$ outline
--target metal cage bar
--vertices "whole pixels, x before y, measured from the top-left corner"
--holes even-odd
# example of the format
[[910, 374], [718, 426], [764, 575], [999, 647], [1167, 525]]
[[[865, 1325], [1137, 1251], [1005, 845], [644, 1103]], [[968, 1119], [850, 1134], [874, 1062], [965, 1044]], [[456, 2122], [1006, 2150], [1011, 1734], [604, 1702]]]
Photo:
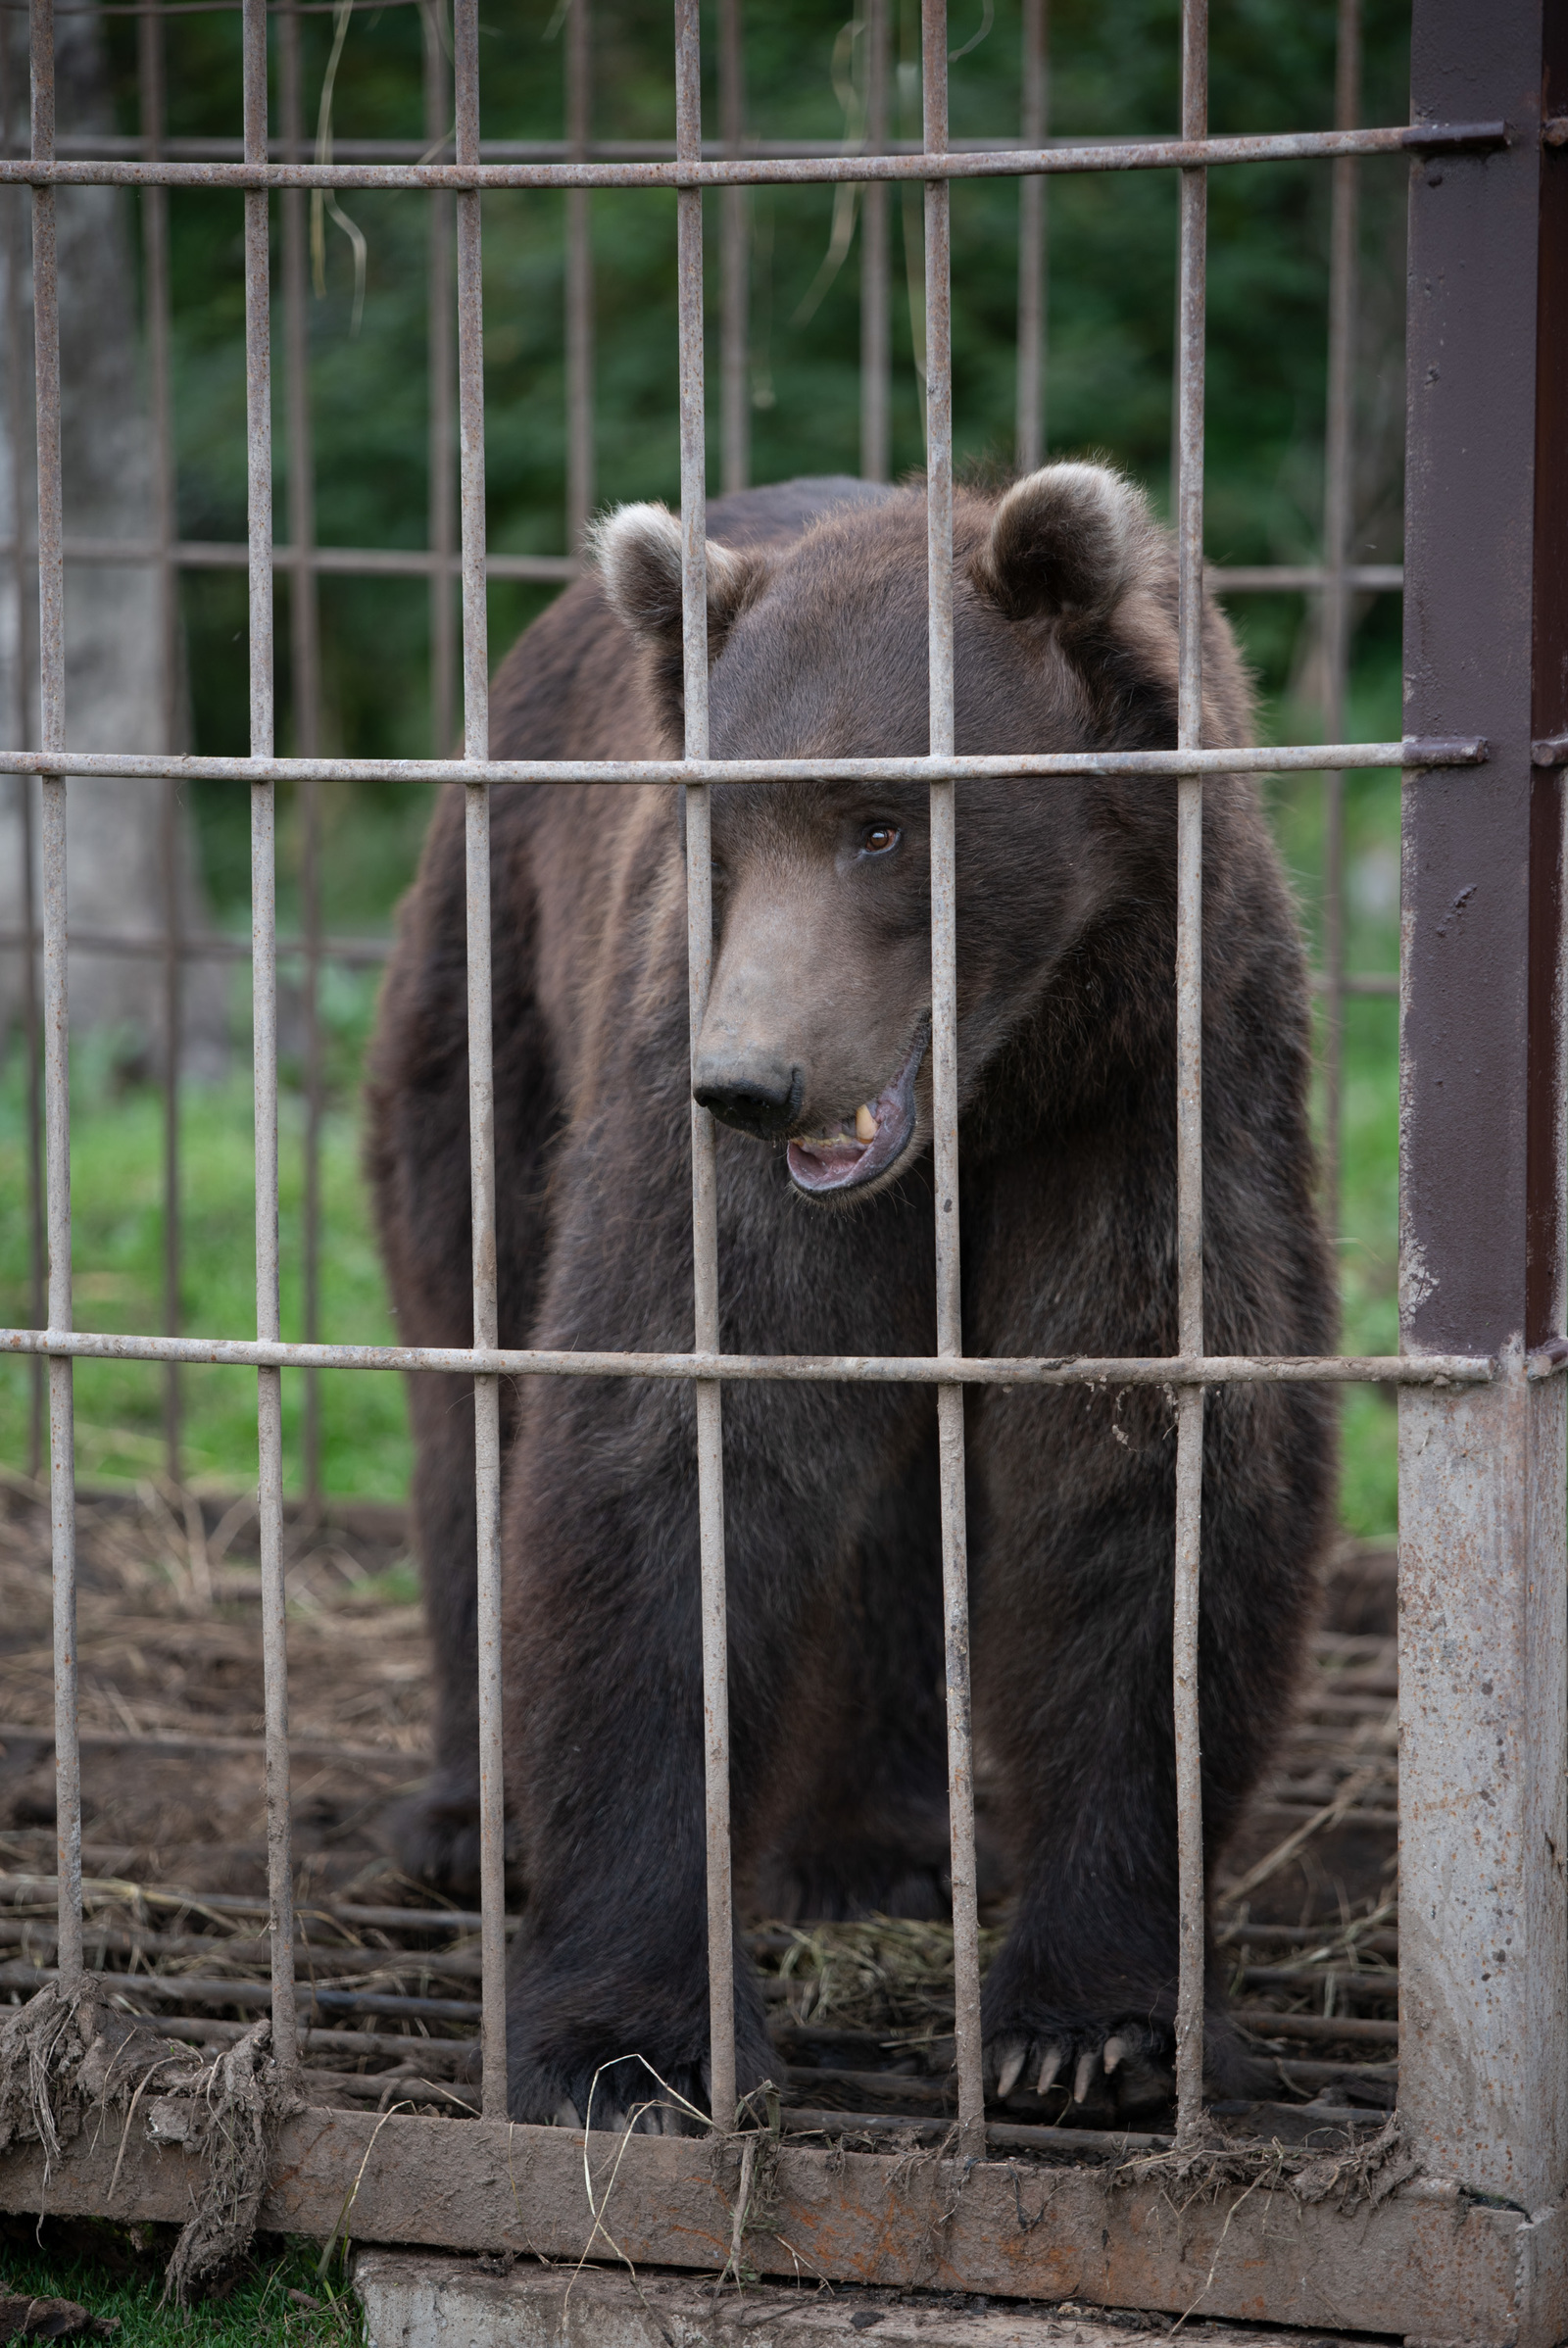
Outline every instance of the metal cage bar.
[[[281, 198], [283, 238], [284, 399], [287, 433], [287, 508], [290, 542], [298, 554], [289, 588], [292, 746], [295, 755], [312, 758], [318, 749], [319, 619], [317, 566], [308, 560], [316, 541], [315, 470], [309, 370], [307, 199], [304, 190], [290, 189]], [[319, 781], [306, 776], [299, 783], [300, 851], [299, 869], [304, 973], [304, 1176], [301, 1263], [304, 1335], [311, 1342], [319, 1336], [322, 1074], [319, 995], [322, 951], [319, 886]], [[300, 24], [297, 12], [280, 18], [278, 49], [280, 113], [287, 150], [296, 159], [305, 153]], [[319, 1375], [306, 1373], [302, 1438], [303, 1479], [308, 1505], [318, 1505], [322, 1493]]]
[[[19, 747], [32, 739], [32, 678], [37, 666], [27, 616], [36, 592], [22, 520], [28, 497], [25, 463], [29, 407], [22, 286], [24, 250], [24, 200], [20, 198], [4, 207], [6, 296], [4, 326], [11, 504], [15, 535], [8, 551], [17, 619], [17, 638], [12, 725]], [[16, 785], [21, 856], [22, 972], [21, 1002], [26, 1128], [28, 1312], [35, 1327], [47, 1322], [43, 1086], [39, 974], [37, 823], [32, 777], [21, 774]], [[46, 1364], [40, 1355], [31, 1365], [27, 1459], [29, 1478], [38, 1480], [46, 1450]], [[11, 26], [0, 39], [0, 138], [8, 155], [12, 150], [18, 75]]]
[[[594, 334], [595, 330], [591, 195], [586, 189], [571, 189], [565, 196], [565, 375], [567, 451], [566, 542], [568, 555], [580, 557], [595, 498]], [[565, 26], [565, 111], [568, 147], [572, 160], [587, 160], [591, 128], [592, 0], [570, 0]]]
[[[58, 1965], [61, 1981], [73, 1986], [82, 1976], [81, 1820], [77, 1702], [74, 1382], [71, 1357], [54, 1353], [48, 1361], [52, 1558], [58, 1902]], [[33, 196], [33, 321], [38, 535], [39, 738], [44, 752], [63, 748], [65, 737], [65, 641], [60, 345], [55, 205], [52, 188], [38, 187]], [[45, 1085], [49, 1323], [66, 1331], [73, 1320], [72, 1292], [67, 862], [67, 784], [63, 774], [45, 769], [41, 774]], [[51, 154], [56, 130], [53, 0], [31, 0], [31, 153], [40, 160]]]
[[[473, 1380], [475, 1458], [482, 1984], [482, 2105], [486, 2118], [503, 2118], [507, 2108], [505, 1997], [504, 1830], [500, 1522], [501, 1459], [499, 1378], [481, 1371]], [[465, 759], [483, 762], [488, 749], [488, 631], [484, 561], [485, 510], [481, 197], [475, 190], [457, 196], [458, 385], [461, 461], [462, 599]], [[472, 1235], [472, 1319], [475, 1345], [496, 1343], [497, 1320], [489, 785], [474, 778], [465, 788], [467, 989], [468, 1103]], [[461, 163], [477, 151], [480, 114], [477, 0], [456, 0], [453, 28], [456, 153]]]
[[[149, 186], [141, 196], [153, 521], [159, 546], [155, 569], [161, 737], [166, 750], [179, 747], [178, 580], [171, 552], [177, 533], [172, 417], [171, 344], [172, 333], [168, 190]], [[179, 1075], [183, 989], [182, 915], [179, 856], [179, 803], [176, 782], [166, 777], [160, 807], [160, 879], [163, 916], [162, 1090], [163, 1121], [163, 1313], [165, 1333], [175, 1336], [180, 1326], [180, 1225]], [[150, 12], [138, 21], [138, 94], [143, 154], [154, 160], [162, 151], [165, 132], [166, 65], [163, 18]], [[181, 1394], [177, 1365], [166, 1366], [164, 1394], [165, 1471], [173, 1485], [181, 1480]]]
[[[272, 1957], [272, 2034], [275, 2057], [286, 2078], [299, 2067], [298, 2023], [294, 1984], [293, 1904], [284, 1568], [281, 1371], [258, 1370], [259, 1528], [261, 1556], [270, 1929]], [[253, 759], [271, 759], [274, 749], [270, 312], [270, 247], [268, 192], [257, 187], [244, 195], [250, 739]], [[258, 1337], [276, 1340], [280, 1334], [275, 872], [275, 779], [263, 774], [251, 783], [251, 853], [256, 1204], [256, 1302]], [[245, 0], [242, 22], [243, 103], [247, 153], [266, 152], [270, 94], [266, 0]]]
[[[1173, 1639], [1173, 1692], [1178, 1837], [1179, 1970], [1176, 2026], [1178, 2137], [1189, 2135], [1201, 2122], [1202, 2097], [1205, 1904], [1199, 1679], [1199, 1636], [1204, 1393], [1197, 1384], [1182, 1390], [1178, 1403]], [[1201, 166], [1184, 169], [1180, 183], [1176, 500], [1179, 625], [1178, 744], [1187, 749], [1202, 744], [1203, 493], [1207, 182]], [[1203, 1353], [1202, 972], [1202, 776], [1189, 773], [1177, 782], [1177, 940], [1176, 951], [1178, 1344], [1182, 1353]], [[1193, 143], [1204, 138], [1207, 119], [1207, 0], [1182, 0], [1182, 136]]]
[[[1042, 465], [1045, 447], [1046, 278], [1047, 190], [1044, 178], [1028, 174], [1019, 180], [1015, 465], [1021, 474]], [[1049, 0], [1022, 0], [1020, 73], [1020, 145], [1039, 148], [1047, 138], [1049, 84]]]
[[[710, 2036], [710, 2109], [715, 2128], [733, 2127], [737, 2105], [734, 1999], [734, 1930], [730, 1826], [729, 1737], [721, 1388], [714, 1380], [699, 1380], [695, 1394], [698, 1489]], [[690, 761], [709, 755], [703, 213], [701, 192], [683, 188], [677, 199], [682, 623], [685, 755]], [[690, 1049], [693, 1071], [711, 976], [712, 937], [710, 790], [706, 780], [687, 781], [684, 792]], [[714, 1353], [720, 1345], [714, 1120], [693, 1095], [691, 1105], [694, 1350]], [[674, 0], [677, 151], [695, 156], [701, 149], [701, 64], [699, 0]]]
[[[1325, 578], [1320, 618], [1324, 732], [1337, 738], [1344, 733], [1352, 611], [1348, 573], [1353, 545], [1353, 420], [1355, 323], [1357, 301], [1358, 176], [1354, 158], [1339, 158], [1331, 168], [1329, 323], [1325, 438], [1323, 544]], [[1345, 773], [1334, 769], [1323, 777], [1324, 808], [1322, 977], [1324, 1096], [1323, 1191], [1330, 1231], [1338, 1237], [1342, 1180], [1342, 1114], [1345, 1001], [1347, 994], [1344, 910]], [[1360, 106], [1361, 0], [1338, 0], [1335, 107], [1337, 127], [1354, 128]]]
[[[970, 1673], [963, 1392], [957, 1384], [942, 1384], [937, 1394], [958, 2125], [964, 2153], [978, 2157], [985, 2145]], [[924, 190], [925, 333], [929, 750], [933, 757], [953, 757], [956, 748], [954, 660], [951, 187], [933, 179]], [[929, 782], [932, 993], [932, 1064], [937, 1341], [939, 1358], [962, 1355], [956, 980], [956, 782], [934, 778]], [[925, 150], [940, 156], [949, 140], [947, 0], [922, 0], [921, 90]]]

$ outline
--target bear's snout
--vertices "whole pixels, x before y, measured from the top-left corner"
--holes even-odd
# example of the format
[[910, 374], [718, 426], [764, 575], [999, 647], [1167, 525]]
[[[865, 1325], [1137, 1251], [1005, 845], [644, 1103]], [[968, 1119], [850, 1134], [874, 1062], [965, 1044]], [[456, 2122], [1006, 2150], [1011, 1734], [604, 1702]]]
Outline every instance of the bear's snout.
[[800, 1121], [804, 1092], [804, 1073], [799, 1065], [787, 1065], [771, 1054], [739, 1052], [719, 1053], [700, 1053], [696, 1066], [693, 1090], [696, 1101], [721, 1121], [757, 1139], [772, 1139], [788, 1131]]

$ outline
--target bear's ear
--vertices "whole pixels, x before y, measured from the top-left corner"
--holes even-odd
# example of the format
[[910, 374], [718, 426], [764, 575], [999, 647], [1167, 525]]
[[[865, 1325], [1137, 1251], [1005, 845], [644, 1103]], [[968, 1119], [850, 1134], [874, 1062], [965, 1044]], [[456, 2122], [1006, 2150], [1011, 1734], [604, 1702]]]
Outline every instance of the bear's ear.
[[[625, 625], [657, 654], [679, 660], [682, 642], [681, 542], [679, 519], [661, 503], [636, 503], [617, 508], [590, 526], [588, 547], [599, 567], [607, 600]], [[760, 589], [766, 563], [756, 554], [733, 552], [709, 539], [706, 552], [710, 662], [715, 660], [730, 629]]]
[[970, 574], [975, 586], [1010, 619], [1056, 618], [1071, 621], [1104, 619], [1131, 583], [1137, 548], [1150, 526], [1149, 511], [1141, 492], [1109, 467], [1084, 463], [1062, 463], [1039, 469], [1011, 486], [995, 512], [989, 537], [971, 560]]

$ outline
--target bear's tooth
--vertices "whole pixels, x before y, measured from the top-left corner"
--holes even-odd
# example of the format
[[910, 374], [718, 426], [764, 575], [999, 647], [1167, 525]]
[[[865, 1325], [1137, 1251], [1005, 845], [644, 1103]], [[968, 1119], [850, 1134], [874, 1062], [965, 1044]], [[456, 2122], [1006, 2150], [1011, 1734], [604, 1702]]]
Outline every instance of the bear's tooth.
[[870, 1144], [876, 1137], [878, 1128], [876, 1118], [869, 1104], [862, 1102], [856, 1112], [856, 1138], [862, 1144]]

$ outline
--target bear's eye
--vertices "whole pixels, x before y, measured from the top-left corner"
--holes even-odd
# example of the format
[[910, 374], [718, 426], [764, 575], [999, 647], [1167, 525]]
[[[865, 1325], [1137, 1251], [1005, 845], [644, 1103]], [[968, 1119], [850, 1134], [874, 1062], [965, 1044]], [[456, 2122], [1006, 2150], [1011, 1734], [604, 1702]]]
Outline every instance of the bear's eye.
[[901, 836], [900, 828], [889, 823], [881, 822], [867, 825], [862, 833], [861, 853], [872, 856], [888, 855], [898, 844]]

